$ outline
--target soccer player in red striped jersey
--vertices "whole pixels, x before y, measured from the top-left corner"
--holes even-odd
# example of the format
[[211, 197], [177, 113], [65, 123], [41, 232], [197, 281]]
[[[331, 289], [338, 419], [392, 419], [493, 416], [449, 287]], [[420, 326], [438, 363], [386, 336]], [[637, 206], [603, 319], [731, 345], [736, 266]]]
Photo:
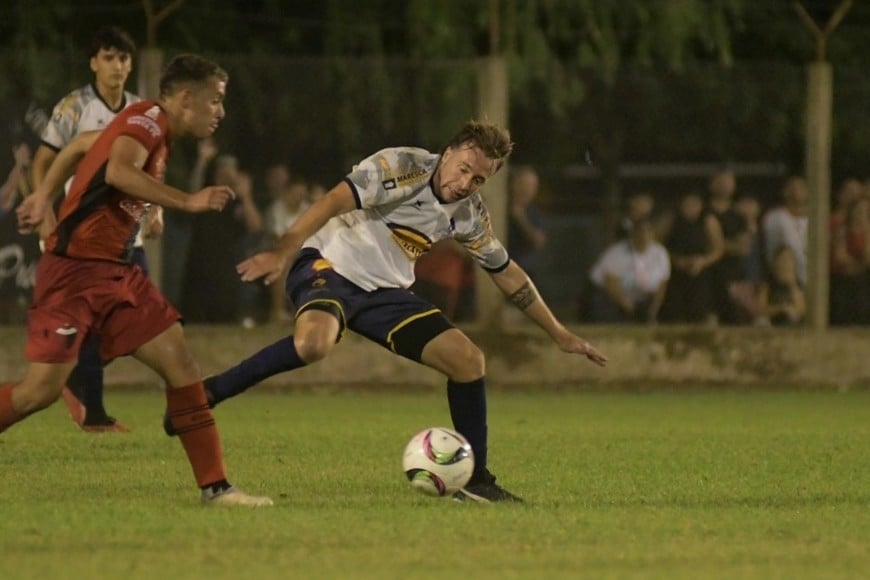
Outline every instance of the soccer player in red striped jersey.
[[[69, 93], [57, 103], [47, 124], [41, 132], [41, 142], [34, 155], [32, 174], [34, 187], [38, 187], [59, 151], [80, 133], [101, 130], [122, 110], [129, 105], [142, 100], [135, 94], [125, 91], [125, 84], [132, 70], [133, 56], [136, 50], [135, 42], [126, 31], [116, 26], [104, 26], [95, 32], [91, 42], [90, 67], [95, 76], [92, 82]], [[93, 336], [84, 342], [79, 353], [79, 363], [72, 372], [61, 394], [71, 417], [83, 430], [90, 432], [126, 432], [128, 428], [107, 413], [104, 404], [104, 379], [103, 362], [99, 356], [98, 337]], [[138, 237], [134, 259], [147, 273], [147, 265], [143, 245], [143, 233], [158, 231], [162, 226], [161, 209], [155, 205], [149, 212], [149, 217]], [[53, 214], [49, 214], [43, 221], [40, 233], [43, 237], [49, 235], [56, 224]]]
[[170, 62], [160, 80], [160, 98], [127, 106], [101, 133], [81, 135], [57, 156], [41, 186], [17, 209], [20, 231], [36, 229], [48, 210], [51, 195], [71, 173], [84, 148], [90, 145], [76, 169], [73, 183], [57, 214], [58, 224], [46, 242], [46, 251], [39, 263], [25, 351], [29, 363], [23, 380], [0, 386], [0, 433], [57, 400], [86, 336], [98, 333], [103, 361], [130, 354], [157, 372], [166, 382], [167, 412], [180, 437], [205, 503], [216, 505], [270, 506], [270, 498], [249, 495], [231, 486], [226, 476], [218, 432], [206, 398], [199, 369], [184, 337], [179, 314], [138, 266], [131, 263], [134, 241], [150, 204], [193, 213], [220, 211], [235, 194], [226, 186], [210, 186], [190, 195], [162, 182], [169, 150], [173, 140], [186, 136], [204, 139], [216, 130], [225, 113], [223, 103], [228, 78], [226, 72], [211, 61], [195, 55], [180, 55]]

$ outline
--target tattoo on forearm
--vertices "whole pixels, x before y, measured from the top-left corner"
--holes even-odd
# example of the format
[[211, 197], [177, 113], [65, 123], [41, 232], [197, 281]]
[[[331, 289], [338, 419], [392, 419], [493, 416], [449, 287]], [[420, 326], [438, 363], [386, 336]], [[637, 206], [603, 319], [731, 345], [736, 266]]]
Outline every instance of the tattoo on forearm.
[[520, 288], [509, 296], [509, 300], [518, 308], [521, 310], [525, 310], [537, 299], [537, 295], [531, 283], [527, 282]]

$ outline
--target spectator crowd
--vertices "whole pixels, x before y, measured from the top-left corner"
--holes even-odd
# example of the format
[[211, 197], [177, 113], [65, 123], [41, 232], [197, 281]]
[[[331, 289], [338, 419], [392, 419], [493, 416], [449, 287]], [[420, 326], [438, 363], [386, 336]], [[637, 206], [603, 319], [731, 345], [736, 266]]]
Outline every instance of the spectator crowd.
[[[592, 322], [646, 322], [715, 324], [796, 325], [804, 321], [807, 308], [808, 189], [804, 178], [789, 175], [783, 182], [778, 203], [764, 211], [758, 198], [738, 194], [735, 173], [727, 168], [713, 174], [707, 191], [690, 190], [681, 195], [674, 211], [658, 211], [651, 196], [641, 192], [628, 197], [620, 238], [604, 251], [590, 272], [589, 287], [581, 301], [581, 316]], [[870, 184], [849, 178], [839, 188], [829, 222], [830, 252], [830, 322], [834, 325], [870, 325]]]
[[[578, 289], [578, 317], [582, 322], [649, 324], [653, 323], [799, 325], [806, 315], [808, 188], [802, 177], [790, 176], [783, 181], [778, 203], [766, 209], [758, 198], [739, 193], [735, 173], [725, 167], [711, 175], [706, 188], [685, 190], [671, 208], [643, 190], [628, 194], [618, 226], [590, 268], [584, 286]], [[222, 151], [211, 138], [200, 141], [187, 186], [193, 192], [207, 185], [229, 185], [238, 197], [228, 211], [192, 218], [180, 213], [165, 216], [163, 284], [167, 297], [181, 308], [189, 322], [239, 324], [245, 327], [292, 319], [293, 313], [280, 285], [265, 287], [240, 282], [233, 265], [275, 241], [313, 201], [325, 193], [323, 186], [294, 173], [286, 162], [269, 164], [258, 180], [241, 166], [236, 155]], [[870, 325], [870, 183], [847, 178], [837, 190], [830, 214], [830, 321], [832, 325]], [[430, 299], [450, 317], [460, 322], [474, 318], [474, 264], [456, 243], [441, 242], [418, 260], [415, 290]], [[509, 176], [507, 244], [511, 255], [534, 279], [541, 276], [541, 256], [549, 250], [545, 213], [536, 202], [541, 180], [532, 166], [516, 166]], [[24, 139], [12, 149], [10, 168], [0, 190], [0, 224], [14, 221], [14, 208], [29, 191], [30, 148]], [[5, 292], [1, 322], [20, 322], [9, 310], [22, 309], [22, 298]]]
[[[804, 322], [807, 308], [807, 286], [808, 189], [804, 178], [792, 175], [784, 179], [775, 204], [766, 208], [756, 196], [738, 193], [735, 171], [724, 167], [711, 175], [706, 188], [690, 189], [679, 195], [674, 207], [660, 206], [651, 194], [642, 190], [628, 195], [615, 233], [589, 269], [585, 284], [578, 291], [578, 318], [585, 323], [676, 323], [715, 325], [795, 325]], [[839, 188], [830, 219], [830, 320], [833, 325], [870, 325], [870, 183], [848, 178]], [[508, 211], [508, 246], [512, 257], [537, 279], [543, 251], [562, 252], [564, 248], [547, 248], [546, 217], [536, 203], [540, 177], [531, 166], [519, 166], [510, 173]], [[455, 307], [464, 303], [459, 297], [474, 294], [472, 264], [458, 249], [439, 245], [419, 261], [417, 290], [429, 297], [446, 312], [460, 319], [468, 315]]]

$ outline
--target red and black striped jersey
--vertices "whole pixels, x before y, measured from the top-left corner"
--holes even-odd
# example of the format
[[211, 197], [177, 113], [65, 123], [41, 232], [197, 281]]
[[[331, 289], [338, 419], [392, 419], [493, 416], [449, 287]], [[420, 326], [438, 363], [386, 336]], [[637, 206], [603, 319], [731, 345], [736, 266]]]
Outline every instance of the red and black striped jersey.
[[119, 136], [129, 136], [141, 143], [150, 152], [143, 170], [156, 179], [163, 181], [169, 149], [169, 128], [166, 114], [155, 101], [144, 101], [129, 106], [117, 115], [100, 135], [79, 164], [71, 187], [59, 210], [57, 227], [47, 240], [46, 251], [72, 258], [106, 260], [129, 263], [136, 236], [150, 204], [127, 194], [107, 184], [105, 178], [111, 147]]

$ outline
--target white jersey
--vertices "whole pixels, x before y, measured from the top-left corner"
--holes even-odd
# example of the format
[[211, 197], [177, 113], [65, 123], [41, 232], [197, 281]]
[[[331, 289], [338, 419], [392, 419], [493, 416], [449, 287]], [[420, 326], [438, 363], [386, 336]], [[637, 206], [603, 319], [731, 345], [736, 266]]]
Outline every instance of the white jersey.
[[464, 246], [481, 266], [490, 271], [499, 271], [507, 266], [509, 259], [505, 246], [493, 235], [489, 214], [479, 192], [454, 203], [443, 203], [433, 192], [431, 181], [441, 156], [418, 148], [402, 147], [381, 150], [358, 164], [346, 178], [355, 196], [358, 209], [335, 217], [304, 243], [304, 247], [317, 249], [332, 265], [335, 271], [368, 292], [378, 288], [409, 287], [414, 281], [414, 263], [438, 241], [452, 237]]
[[52, 116], [41, 135], [41, 142], [58, 152], [79, 134], [84, 132], [104, 129], [119, 112], [129, 105], [140, 101], [140, 97], [128, 92], [124, 92], [124, 97], [119, 108], [113, 111], [101, 97], [92, 83], [71, 92], [57, 103], [53, 110]]
[[[125, 91], [120, 105], [117, 110], [112, 110], [99, 94], [95, 86], [91, 83], [71, 92], [58, 102], [53, 110], [51, 118], [43, 130], [41, 136], [42, 143], [56, 151], [59, 151], [81, 133], [104, 129], [114, 118], [119, 112], [131, 104], [141, 101], [140, 97]], [[140, 248], [143, 244], [141, 229], [136, 239], [135, 245]], [[67, 190], [72, 180], [71, 178], [66, 184]]]
[[669, 255], [664, 246], [657, 242], [651, 242], [642, 253], [634, 249], [629, 240], [622, 240], [609, 246], [590, 270], [590, 279], [600, 288], [605, 288], [605, 279], [608, 274], [618, 278], [623, 292], [634, 303], [640, 302], [656, 291], [662, 283], [670, 278], [671, 269]]
[[804, 215], [796, 215], [784, 207], [777, 207], [767, 212], [762, 219], [762, 230], [765, 243], [765, 252], [766, 262], [769, 266], [773, 264], [775, 255], [779, 248], [784, 245], [789, 247], [793, 251], [796, 262], [796, 271], [799, 282], [805, 287], [807, 282], [808, 217]]

